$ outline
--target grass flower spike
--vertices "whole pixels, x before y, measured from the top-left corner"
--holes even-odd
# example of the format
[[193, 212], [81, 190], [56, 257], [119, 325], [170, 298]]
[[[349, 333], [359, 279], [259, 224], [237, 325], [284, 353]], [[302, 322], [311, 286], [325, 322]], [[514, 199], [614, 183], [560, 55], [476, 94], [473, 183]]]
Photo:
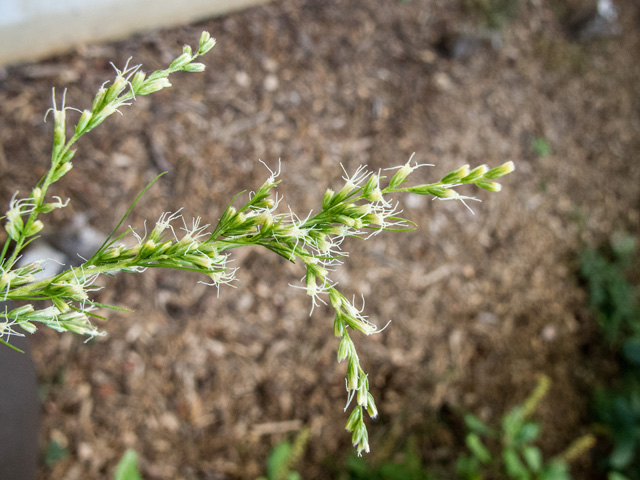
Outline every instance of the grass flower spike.
[[[232, 250], [252, 245], [261, 247], [305, 268], [300, 287], [310, 297], [311, 313], [322, 305], [332, 309], [334, 334], [337, 338], [337, 361], [346, 364], [347, 410], [351, 408], [346, 425], [358, 454], [370, 451], [365, 414], [374, 419], [378, 412], [369, 382], [351, 335], [371, 335], [382, 331], [364, 313], [364, 297], [360, 307], [344, 295], [331, 275], [350, 254], [342, 248], [346, 236], [368, 239], [385, 231], [404, 231], [413, 229], [411, 221], [400, 217], [399, 203], [392, 195], [411, 193], [446, 200], [474, 200], [457, 192], [468, 183], [494, 193], [500, 190], [498, 179], [514, 170], [512, 161], [491, 169], [484, 165], [473, 168], [465, 165], [450, 172], [435, 183], [408, 186], [413, 172], [424, 165], [413, 162], [413, 156], [403, 165], [374, 173], [362, 165], [351, 174], [344, 170], [343, 184], [326, 190], [315, 211], [300, 213], [289, 207], [279, 208], [283, 198], [274, 193], [279, 183], [280, 166], [251, 194], [240, 193], [233, 198], [217, 221], [204, 214], [188, 221], [180, 210], [161, 214], [150, 232], [142, 234], [130, 227], [121, 234], [120, 227], [141, 196], [159, 177], [144, 189], [99, 249], [80, 266], [67, 269], [51, 278], [35, 278], [42, 269], [40, 262], [17, 266], [21, 253], [44, 227], [38, 216], [65, 207], [67, 202], [58, 197], [49, 198], [48, 189], [71, 169], [75, 143], [82, 136], [100, 125], [115, 112], [121, 113], [141, 95], [149, 95], [171, 86], [170, 76], [177, 71], [196, 73], [205, 70], [205, 65], [194, 61], [212, 49], [216, 41], [204, 31], [196, 49], [186, 46], [167, 68], [147, 75], [136, 65], [115, 69], [115, 78], [100, 87], [89, 107], [81, 110], [71, 138], [67, 138], [67, 109], [64, 92], [59, 105], [53, 92], [53, 145], [49, 170], [28, 195], [11, 199], [4, 221], [7, 238], [0, 252], [0, 294], [3, 300], [22, 300], [24, 305], [17, 308], [0, 310], [0, 332], [6, 336], [33, 333], [39, 324], [61, 331], [70, 331], [90, 338], [102, 334], [91, 322], [99, 308], [124, 309], [120, 306], [99, 304], [93, 298], [99, 276], [123, 273], [141, 273], [150, 268], [164, 268], [197, 272], [206, 279], [202, 283], [219, 288], [234, 283], [236, 269], [230, 267]], [[383, 174], [387, 171], [393, 172], [389, 179]]]

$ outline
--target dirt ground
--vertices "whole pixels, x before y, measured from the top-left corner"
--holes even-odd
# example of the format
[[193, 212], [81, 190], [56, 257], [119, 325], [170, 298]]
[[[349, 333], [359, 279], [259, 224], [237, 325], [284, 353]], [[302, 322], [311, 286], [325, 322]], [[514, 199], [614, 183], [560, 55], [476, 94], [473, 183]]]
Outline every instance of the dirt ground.
[[[51, 215], [47, 227], [53, 232], [81, 214], [101, 233], [108, 234], [142, 187], [160, 171], [169, 171], [138, 204], [127, 224], [141, 228], [164, 211], [179, 209], [214, 224], [232, 194], [258, 187], [269, 175], [259, 158], [274, 168], [281, 158], [283, 204], [302, 214], [318, 207], [327, 186], [340, 187], [341, 165], [351, 172], [364, 163], [374, 170], [404, 163], [414, 151], [418, 162], [436, 164], [417, 172], [421, 180], [432, 180], [463, 163], [497, 165], [511, 159], [518, 165], [499, 195], [480, 192], [474, 215], [460, 204], [400, 197], [405, 215], [419, 226], [411, 233], [388, 232], [363, 243], [355, 239], [346, 246], [352, 253], [335, 277], [349, 294], [365, 294], [367, 314], [379, 325], [394, 320], [381, 335], [355, 338], [381, 414], [370, 426], [372, 460], [401, 449], [407, 435], [415, 433], [421, 454], [443, 478], [453, 478], [452, 466], [462, 447], [461, 412], [470, 411], [491, 422], [526, 397], [541, 372], [554, 382], [538, 413], [544, 429], [541, 445], [549, 457], [592, 428], [588, 397], [597, 381], [598, 363], [586, 353], [600, 340], [576, 276], [576, 253], [582, 244], [598, 245], [620, 230], [637, 235], [640, 229], [640, 61], [640, 5], [633, 0], [618, 0], [620, 34], [579, 40], [571, 28], [572, 2], [529, 0], [498, 30], [488, 31], [485, 19], [459, 1], [429, 0], [365, 2], [284, 0], [191, 26], [147, 33], [118, 43], [83, 46], [67, 55], [0, 71], [0, 198], [5, 205], [16, 190], [28, 191], [47, 170], [52, 126], [41, 119], [50, 105], [51, 87], [67, 88], [67, 105], [85, 108], [100, 85], [130, 57], [147, 71], [163, 67], [206, 28], [218, 39], [204, 73], [175, 75], [172, 88], [142, 99], [80, 141], [73, 170], [51, 193], [70, 198], [69, 207]], [[307, 425], [312, 433], [299, 469], [304, 479], [330, 479], [351, 448], [345, 428], [344, 364], [336, 364], [331, 312], [319, 307], [310, 318], [308, 296], [287, 284], [296, 284], [304, 271], [265, 250], [236, 251], [239, 283], [218, 292], [197, 282], [199, 276], [158, 270], [109, 280], [98, 301], [135, 308], [135, 313], [108, 312], [107, 335], [84, 344], [81, 338], [42, 331], [31, 338], [43, 399], [42, 457], [52, 439], [68, 449], [68, 455], [50, 466], [42, 462], [40, 479], [109, 478], [126, 447], [138, 450], [145, 479], [251, 479], [264, 473], [265, 458], [274, 445]], [[575, 478], [596, 478], [593, 459], [585, 455], [575, 467]], [[549, 156], [533, 150], [532, 141], [543, 138], [550, 146]]]

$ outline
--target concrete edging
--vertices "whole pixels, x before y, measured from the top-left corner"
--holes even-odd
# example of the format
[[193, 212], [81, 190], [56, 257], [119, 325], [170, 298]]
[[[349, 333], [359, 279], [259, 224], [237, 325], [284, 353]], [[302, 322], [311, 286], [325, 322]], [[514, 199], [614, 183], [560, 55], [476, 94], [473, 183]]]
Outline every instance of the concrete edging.
[[0, 65], [7, 65], [27, 61], [32, 61], [69, 50], [81, 43], [113, 40], [126, 37], [134, 33], [159, 28], [186, 24], [264, 3], [269, 0], [190, 0], [186, 1], [156, 0], [108, 0], [90, 1], [62, 0], [55, 2], [55, 6], [45, 0], [3, 0], [4, 5], [0, 6]]

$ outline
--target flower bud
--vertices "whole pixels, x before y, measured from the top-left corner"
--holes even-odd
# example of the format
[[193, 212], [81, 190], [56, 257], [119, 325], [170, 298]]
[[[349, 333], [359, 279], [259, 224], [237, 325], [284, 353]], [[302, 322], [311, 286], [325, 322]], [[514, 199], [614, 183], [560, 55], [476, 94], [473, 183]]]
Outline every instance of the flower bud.
[[50, 300], [52, 300], [52, 302], [59, 312], [64, 313], [70, 310], [70, 307], [65, 301], [58, 297], [54, 297]]
[[510, 173], [515, 170], [515, 165], [511, 160], [505, 163], [488, 171], [484, 176], [485, 179], [495, 179]]
[[138, 94], [138, 93], [140, 89], [143, 85], [146, 77], [145, 73], [141, 71], [137, 71], [134, 75], [132, 80], [131, 81], [131, 87], [134, 94]]
[[183, 53], [173, 61], [170, 65], [169, 70], [173, 71], [180, 70], [185, 66], [191, 62], [193, 57], [190, 53]]
[[405, 181], [407, 176], [413, 171], [413, 168], [411, 167], [409, 162], [399, 169], [393, 176], [390, 181], [389, 186], [390, 188], [394, 188], [398, 186]]
[[372, 225], [384, 226], [384, 217], [376, 213], [372, 213], [365, 216], [361, 219], [364, 225]]
[[353, 432], [356, 428], [363, 420], [362, 412], [362, 408], [358, 406], [354, 408], [348, 418], [345, 428], [348, 431]]
[[366, 197], [368, 195], [379, 186], [379, 179], [378, 175], [372, 174], [367, 181], [363, 188], [363, 193]]
[[346, 324], [352, 329], [360, 331], [366, 335], [369, 335], [377, 332], [376, 326], [366, 321], [359, 316], [348, 314], [343, 314], [343, 319]]
[[19, 211], [13, 209], [6, 212], [7, 221], [5, 225], [5, 229], [12, 240], [17, 241], [21, 237], [24, 226], [24, 223]]
[[185, 54], [189, 54], [187, 55], [192, 56], [192, 49], [190, 45], [185, 44], [183, 47], [183, 53]]
[[339, 337], [343, 337], [344, 333], [345, 326], [343, 320], [342, 322], [341, 315], [337, 313], [334, 319], [334, 336]]
[[191, 263], [197, 268], [202, 268], [209, 271], [212, 267], [212, 260], [208, 257], [204, 255], [190, 254], [185, 254], [184, 259]]
[[75, 154], [75, 150], [67, 150], [62, 157], [60, 161], [60, 163], [66, 163], [70, 161], [73, 157]]
[[144, 83], [136, 93], [140, 95], [147, 95], [151, 94], [168, 87], [172, 86], [168, 79], [165, 77], [161, 77], [159, 78], [151, 79], [151, 78], [144, 82]]
[[106, 95], [107, 91], [104, 87], [103, 85], [98, 91], [95, 97], [94, 98], [92, 106], [92, 112], [96, 112], [100, 110], [101, 110], [104, 105], [104, 99]]
[[183, 71], [188, 72], [195, 73], [199, 73], [205, 71], [206, 67], [205, 64], [201, 63], [190, 63], [188, 64], [182, 68]]
[[369, 454], [370, 450], [368, 439], [368, 433], [364, 422], [360, 422], [353, 433], [352, 438], [352, 444], [357, 447], [358, 455], [361, 455], [362, 451]]
[[199, 45], [201, 46], [208, 42], [211, 37], [210, 33], [207, 31], [203, 31], [201, 34], [199, 41]]
[[6, 316], [8, 318], [18, 319], [20, 317], [34, 311], [34, 309], [33, 305], [29, 304], [22, 306], [11, 310]]
[[382, 200], [383, 199], [383, 195], [381, 190], [379, 189], [381, 188], [375, 188], [368, 193], [364, 195], [366, 199], [372, 202], [377, 202]]
[[113, 260], [119, 258], [122, 253], [125, 249], [125, 245], [119, 244], [121, 245], [111, 246], [107, 248], [100, 254], [99, 259], [101, 261], [108, 261]]
[[348, 359], [347, 376], [347, 389], [351, 391], [352, 390], [356, 390], [358, 386], [358, 362], [356, 357], [352, 356]]
[[460, 183], [461, 179], [469, 175], [470, 171], [469, 165], [463, 165], [457, 169], [452, 171], [446, 175], [441, 179], [440, 183], [445, 184], [453, 184]]
[[41, 200], [42, 198], [42, 191], [39, 187], [35, 187], [32, 191], [31, 196], [34, 200], [37, 205]]
[[337, 355], [337, 362], [341, 362], [352, 355], [353, 349], [354, 349], [352, 341], [348, 335], [344, 335], [341, 339], [338, 346]]
[[75, 131], [76, 135], [79, 135], [83, 133], [87, 127], [92, 116], [92, 112], [88, 110], [84, 110], [81, 115], [76, 126], [75, 127]]
[[358, 405], [363, 407], [367, 407], [368, 401], [367, 395], [368, 391], [364, 388], [364, 384], [359, 386], [356, 393], [356, 400]]
[[342, 298], [343, 298], [341, 294], [334, 288], [330, 288], [329, 291], [329, 296], [332, 306], [335, 310], [339, 310], [341, 307], [343, 302]]
[[26, 320], [21, 320], [23, 321], [18, 321], [19, 326], [28, 333], [33, 334], [37, 329], [36, 325]]
[[69, 311], [58, 316], [58, 323], [62, 329], [78, 334], [86, 334], [95, 335], [95, 328], [88, 322], [88, 318], [84, 313], [75, 311]]
[[372, 394], [368, 392], [367, 395], [367, 403], [366, 408], [367, 412], [370, 417], [370, 418], [374, 419], [377, 417], [378, 413], [377, 408], [375, 404], [374, 398]]
[[209, 32], [203, 31], [200, 38], [199, 45], [198, 54], [204, 54], [211, 50], [216, 44], [216, 40], [210, 36]]
[[26, 237], [30, 237], [35, 235], [42, 230], [43, 226], [43, 223], [39, 220], [35, 220], [30, 226], [23, 231], [24, 236]]
[[61, 178], [69, 171], [72, 169], [72, 163], [70, 162], [65, 162], [67, 163], [62, 163], [58, 165], [51, 176], [52, 182], [56, 182], [57, 181]]
[[335, 192], [331, 189], [327, 189], [323, 197], [322, 204], [323, 211], [324, 210], [329, 209], [332, 204], [331, 200], [334, 196]]
[[469, 172], [469, 174], [464, 177], [460, 180], [463, 183], [473, 183], [482, 178], [487, 173], [489, 169], [486, 165], [480, 165]]
[[351, 228], [354, 228], [356, 224], [356, 220], [348, 216], [344, 215], [337, 215], [336, 218], [336, 222], [340, 223], [347, 226]]
[[499, 192], [501, 191], [502, 185], [496, 182], [488, 181], [483, 179], [476, 182], [475, 183], [477, 186], [486, 190], [493, 192]]
[[439, 186], [433, 186], [428, 189], [428, 193], [436, 197], [441, 198], [453, 198], [459, 196], [454, 190], [447, 188]]
[[111, 103], [120, 95], [127, 85], [127, 80], [121, 75], [117, 75], [113, 83], [107, 90], [104, 99], [104, 103], [107, 104]]

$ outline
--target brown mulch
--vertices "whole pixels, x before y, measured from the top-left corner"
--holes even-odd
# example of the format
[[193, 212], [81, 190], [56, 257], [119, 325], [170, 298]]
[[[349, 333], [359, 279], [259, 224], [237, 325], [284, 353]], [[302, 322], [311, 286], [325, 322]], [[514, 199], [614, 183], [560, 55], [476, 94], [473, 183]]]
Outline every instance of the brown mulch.
[[[207, 28], [218, 40], [203, 74], [176, 74], [172, 88], [137, 102], [79, 142], [74, 169], [52, 192], [71, 199], [69, 207], [51, 215], [49, 228], [61, 228], [81, 212], [98, 231], [108, 234], [138, 192], [159, 172], [169, 171], [142, 199], [126, 223], [141, 228], [162, 212], [183, 207], [185, 216], [200, 216], [212, 224], [233, 194], [258, 187], [269, 174], [258, 159], [275, 168], [281, 158], [283, 203], [301, 214], [317, 208], [327, 186], [340, 187], [341, 163], [350, 173], [363, 163], [375, 170], [404, 163], [414, 151], [419, 162], [436, 164], [417, 172], [418, 180], [431, 180], [462, 164], [517, 162], [517, 171], [505, 179], [502, 193], [470, 192], [482, 199], [472, 214], [461, 204], [400, 197], [405, 216], [419, 225], [413, 233], [385, 233], [363, 243], [355, 239], [345, 246], [352, 253], [335, 277], [348, 294], [365, 294], [367, 314], [379, 325], [394, 320], [383, 334], [355, 339], [381, 413], [380, 420], [370, 423], [372, 458], [401, 448], [408, 433], [416, 433], [421, 454], [445, 473], [461, 448], [460, 412], [472, 411], [490, 422], [527, 396], [540, 372], [552, 378], [552, 389], [537, 413], [544, 427], [541, 444], [546, 455], [554, 455], [590, 428], [589, 395], [596, 381], [584, 349], [599, 339], [576, 275], [576, 253], [582, 244], [598, 245], [620, 230], [637, 235], [640, 229], [640, 169], [638, 163], [640, 120], [640, 7], [634, 0], [619, 0], [621, 34], [579, 42], [570, 37], [551, 0], [522, 1], [518, 14], [499, 31], [490, 31], [462, 3], [430, 0], [366, 2], [285, 0], [186, 27], [148, 33], [122, 42], [81, 47], [71, 54], [3, 70], [0, 79], [0, 198], [5, 205], [16, 190], [27, 192], [46, 171], [52, 124], [42, 122], [54, 85], [58, 93], [67, 88], [67, 104], [84, 108], [98, 87], [131, 57], [147, 71], [162, 67]], [[41, 465], [40, 479], [110, 478], [118, 458], [130, 446], [140, 453], [144, 479], [249, 479], [264, 474], [264, 462], [273, 445], [309, 425], [311, 438], [298, 468], [304, 478], [331, 478], [351, 447], [344, 428], [344, 364], [336, 364], [330, 309], [311, 310], [306, 294], [287, 285], [296, 284], [304, 271], [267, 251], [236, 251], [237, 287], [215, 290], [198, 283], [198, 275], [160, 271], [109, 279], [98, 301], [131, 307], [136, 313], [108, 312], [107, 336], [91, 341], [44, 331], [31, 338], [43, 396], [42, 451], [53, 439], [68, 449], [68, 455], [51, 466]], [[530, 146], [536, 137], [548, 140], [552, 154], [539, 157]], [[594, 468], [588, 455], [575, 468], [582, 473]]]

